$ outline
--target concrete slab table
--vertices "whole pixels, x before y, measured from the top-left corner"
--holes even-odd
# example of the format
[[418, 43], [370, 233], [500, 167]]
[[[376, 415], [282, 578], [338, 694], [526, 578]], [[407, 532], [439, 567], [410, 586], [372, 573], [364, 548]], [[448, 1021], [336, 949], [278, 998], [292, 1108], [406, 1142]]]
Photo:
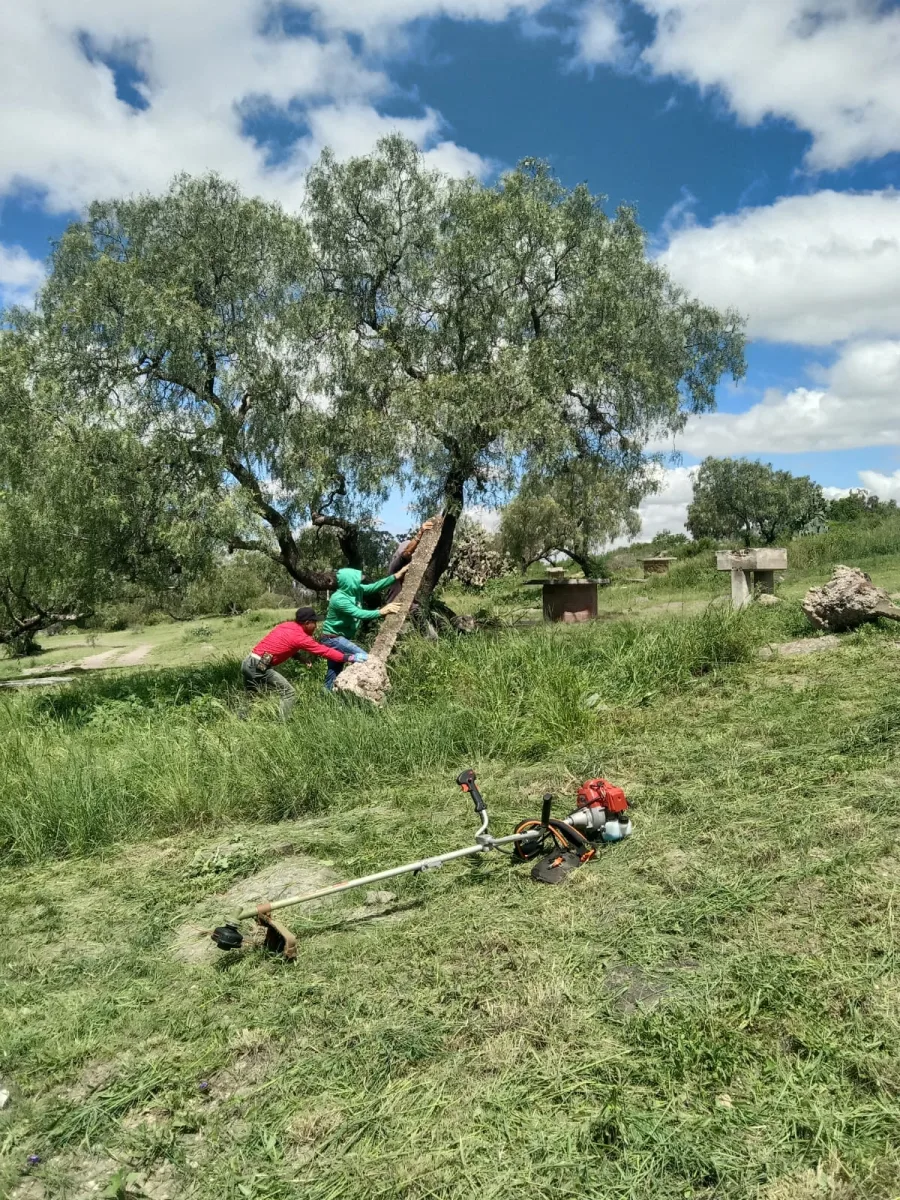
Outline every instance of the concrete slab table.
[[732, 590], [732, 604], [735, 609], [743, 608], [751, 602], [754, 589], [771, 594], [775, 591], [775, 573], [787, 569], [787, 550], [783, 548], [763, 548], [717, 552], [717, 570], [731, 572]]
[[658, 555], [650, 557], [641, 560], [644, 577], [649, 577], [655, 575], [663, 575], [668, 574], [672, 563], [677, 561], [673, 556], [665, 555]]

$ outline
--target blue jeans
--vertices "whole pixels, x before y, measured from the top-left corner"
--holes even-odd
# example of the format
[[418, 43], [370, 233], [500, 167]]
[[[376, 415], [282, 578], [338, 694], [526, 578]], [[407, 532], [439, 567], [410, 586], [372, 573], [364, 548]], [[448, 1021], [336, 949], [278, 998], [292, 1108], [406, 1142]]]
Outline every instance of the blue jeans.
[[[357, 661], [362, 662], [367, 661], [368, 655], [363, 649], [344, 637], [337, 635], [321, 635], [318, 640], [324, 645], [335, 648], [345, 654], [351, 654], [355, 656]], [[332, 691], [336, 679], [346, 664], [327, 660], [327, 669], [324, 686], [326, 691]]]

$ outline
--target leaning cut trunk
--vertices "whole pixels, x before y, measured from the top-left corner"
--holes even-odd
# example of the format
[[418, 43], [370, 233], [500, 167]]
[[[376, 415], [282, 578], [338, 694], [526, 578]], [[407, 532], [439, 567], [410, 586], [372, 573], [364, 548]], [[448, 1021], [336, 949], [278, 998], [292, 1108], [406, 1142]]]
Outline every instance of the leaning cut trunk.
[[438, 519], [432, 528], [423, 535], [404, 578], [398, 599], [399, 611], [383, 619], [367, 662], [352, 665], [341, 672], [335, 683], [335, 690], [348, 692], [379, 705], [383, 704], [390, 683], [387, 674], [386, 663], [415, 600], [436, 550], [441, 535], [443, 519]]

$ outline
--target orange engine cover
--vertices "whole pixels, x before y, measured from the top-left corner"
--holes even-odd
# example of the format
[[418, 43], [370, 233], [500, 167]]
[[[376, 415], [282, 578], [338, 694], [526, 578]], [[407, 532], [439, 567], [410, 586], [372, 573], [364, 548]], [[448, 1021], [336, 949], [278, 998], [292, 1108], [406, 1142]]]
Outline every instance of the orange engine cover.
[[624, 791], [601, 777], [585, 782], [577, 791], [577, 804], [579, 808], [594, 807], [603, 807], [610, 813], [623, 813], [628, 809], [628, 803]]

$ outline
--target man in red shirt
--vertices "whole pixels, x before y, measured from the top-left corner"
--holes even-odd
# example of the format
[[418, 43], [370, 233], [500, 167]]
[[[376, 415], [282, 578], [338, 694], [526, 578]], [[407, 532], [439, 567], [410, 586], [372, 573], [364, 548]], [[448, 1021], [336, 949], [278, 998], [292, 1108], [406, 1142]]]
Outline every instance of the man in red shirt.
[[273, 668], [280, 665], [301, 651], [324, 657], [332, 662], [344, 664], [356, 661], [354, 656], [318, 642], [314, 637], [318, 620], [317, 614], [310, 606], [297, 609], [294, 620], [280, 623], [265, 636], [242, 662], [241, 668], [245, 690], [251, 696], [267, 691], [276, 690], [281, 698], [280, 708], [282, 719], [287, 721], [295, 701], [295, 690], [288, 680]]

